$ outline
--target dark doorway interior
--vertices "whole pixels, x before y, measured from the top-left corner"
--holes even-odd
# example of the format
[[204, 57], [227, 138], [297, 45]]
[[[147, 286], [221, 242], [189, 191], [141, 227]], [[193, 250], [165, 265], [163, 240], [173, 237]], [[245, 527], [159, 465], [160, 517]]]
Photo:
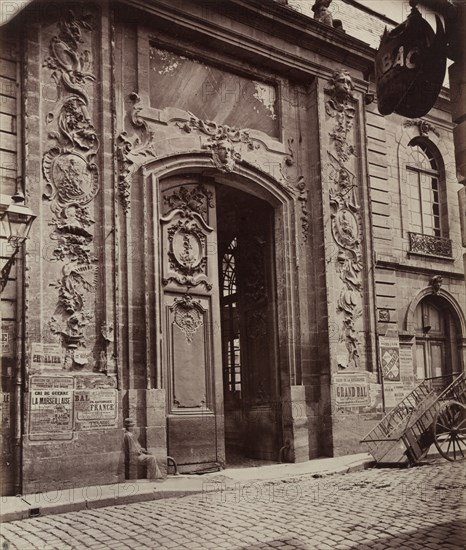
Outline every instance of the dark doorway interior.
[[273, 208], [264, 201], [229, 187], [217, 186], [217, 211], [219, 274], [219, 286], [222, 344], [226, 461], [228, 466], [251, 466], [267, 461], [277, 461], [281, 439], [281, 412], [277, 363], [275, 292], [273, 245]]

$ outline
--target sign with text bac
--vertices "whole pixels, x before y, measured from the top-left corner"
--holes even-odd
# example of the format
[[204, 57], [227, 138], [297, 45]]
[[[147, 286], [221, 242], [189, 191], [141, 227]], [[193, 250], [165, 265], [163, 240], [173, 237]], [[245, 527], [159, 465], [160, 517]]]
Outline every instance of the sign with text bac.
[[375, 59], [376, 87], [377, 99], [379, 112], [383, 115], [394, 113], [410, 118], [422, 117], [433, 107], [441, 89], [444, 80], [446, 67], [446, 39], [441, 20], [436, 16], [437, 33], [423, 18], [417, 8], [413, 8], [407, 20], [390, 31], [385, 30]]

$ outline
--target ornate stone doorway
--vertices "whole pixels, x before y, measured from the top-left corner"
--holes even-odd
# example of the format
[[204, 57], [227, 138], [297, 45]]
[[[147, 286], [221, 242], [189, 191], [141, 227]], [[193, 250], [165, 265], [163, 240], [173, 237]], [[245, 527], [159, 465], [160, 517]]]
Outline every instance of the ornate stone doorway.
[[167, 395], [167, 451], [177, 462], [182, 472], [202, 470], [226, 462], [225, 448], [255, 458], [276, 460], [281, 440], [281, 422], [277, 360], [275, 283], [274, 279], [273, 210], [266, 202], [227, 186], [216, 184], [213, 179], [195, 175], [171, 177], [163, 181], [160, 189], [161, 313], [162, 359]]

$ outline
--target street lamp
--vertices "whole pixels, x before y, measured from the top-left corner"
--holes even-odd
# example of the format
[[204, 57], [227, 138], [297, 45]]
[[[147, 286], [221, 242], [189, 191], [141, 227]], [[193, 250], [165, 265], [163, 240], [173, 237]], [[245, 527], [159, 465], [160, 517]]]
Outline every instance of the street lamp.
[[23, 243], [28, 237], [32, 223], [37, 216], [24, 204], [24, 196], [21, 192], [17, 192], [12, 198], [4, 195], [0, 195], [0, 216], [1, 236], [7, 239], [8, 244], [13, 248], [13, 252], [1, 270], [0, 289], [0, 293], [3, 292], [8, 280], [11, 269], [15, 262], [16, 256], [20, 249]]

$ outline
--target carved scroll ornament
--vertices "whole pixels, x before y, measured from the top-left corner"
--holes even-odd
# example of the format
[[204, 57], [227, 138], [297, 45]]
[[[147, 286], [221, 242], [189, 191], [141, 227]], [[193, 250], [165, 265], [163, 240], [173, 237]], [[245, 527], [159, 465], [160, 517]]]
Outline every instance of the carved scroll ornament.
[[94, 161], [99, 145], [97, 134], [91, 119], [89, 95], [86, 86], [96, 80], [92, 70], [90, 50], [81, 49], [85, 33], [91, 30], [91, 15], [76, 16], [72, 10], [64, 11], [58, 23], [58, 34], [52, 38], [49, 47], [50, 55], [44, 60], [44, 66], [49, 69], [59, 91], [58, 96], [64, 98], [58, 103], [55, 111], [47, 114], [46, 123], [49, 129], [48, 137], [55, 143], [43, 155], [42, 170], [46, 185], [42, 196], [49, 201], [53, 215], [50, 225], [53, 229], [50, 237], [56, 244], [53, 253], [53, 260], [63, 264], [61, 277], [55, 285], [58, 290], [58, 308], [50, 323], [51, 332], [61, 335], [67, 350], [65, 358], [65, 368], [81, 366], [74, 352], [79, 346], [85, 346], [85, 329], [94, 317], [86, 305], [88, 295], [94, 291], [96, 274], [92, 227], [94, 223], [89, 206], [100, 190], [98, 169]]
[[338, 248], [336, 259], [336, 269], [342, 284], [336, 310], [343, 316], [340, 338], [347, 350], [346, 356], [339, 355], [338, 364], [340, 368], [358, 368], [360, 364], [360, 342], [357, 335], [356, 322], [362, 315], [362, 282], [361, 217], [356, 178], [347, 165], [355, 150], [350, 138], [355, 113], [355, 100], [353, 94], [354, 86], [347, 71], [336, 71], [333, 75], [329, 86], [325, 91], [329, 97], [326, 103], [326, 114], [335, 121], [335, 126], [329, 133], [334, 149], [328, 153], [330, 158], [328, 177], [330, 182], [329, 197], [332, 236]]
[[126, 131], [121, 132], [118, 136], [116, 142], [116, 155], [119, 168], [119, 176], [118, 189], [122, 206], [125, 213], [129, 211], [130, 205], [131, 185], [131, 181], [134, 174], [144, 161], [151, 157], [155, 156], [152, 143], [153, 141], [153, 133], [146, 122], [140, 115], [141, 107], [139, 106], [140, 98], [136, 92], [132, 92], [129, 96], [131, 107], [128, 115], [133, 133], [130, 137]]

